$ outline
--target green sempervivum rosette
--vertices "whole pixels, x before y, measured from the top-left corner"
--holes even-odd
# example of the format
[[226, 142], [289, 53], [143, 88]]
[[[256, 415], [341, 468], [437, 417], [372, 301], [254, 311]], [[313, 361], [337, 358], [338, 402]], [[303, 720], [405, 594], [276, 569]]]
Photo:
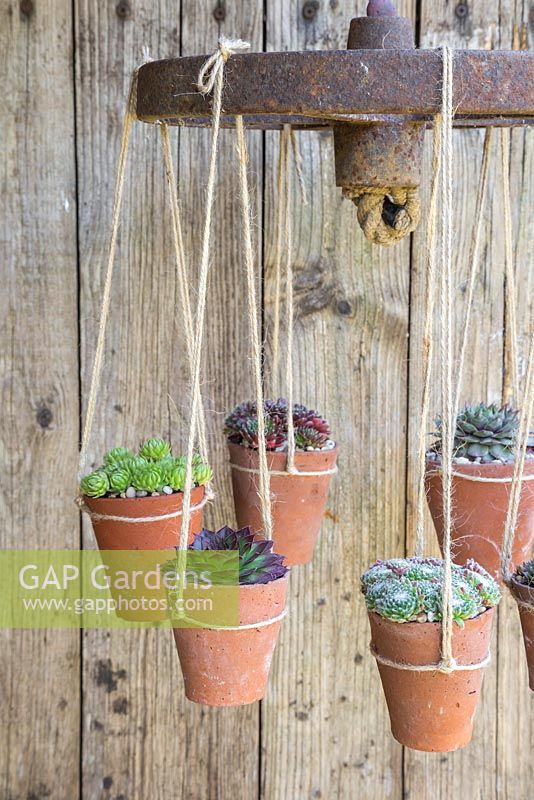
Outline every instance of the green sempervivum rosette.
[[80, 483], [80, 489], [82, 493], [88, 497], [97, 498], [104, 496], [109, 490], [109, 481], [107, 473], [103, 469], [99, 469], [83, 477]]
[[131, 485], [131, 473], [129, 469], [124, 467], [118, 467], [109, 473], [108, 477], [109, 481], [109, 492], [122, 493]]
[[153, 492], [157, 491], [163, 487], [163, 477], [162, 472], [157, 464], [146, 464], [136, 469], [132, 475], [132, 484], [136, 490], [140, 491]]
[[133, 452], [127, 448], [121, 447], [115, 447], [106, 453], [103, 460], [104, 467], [113, 469], [124, 466], [125, 464], [129, 463], [134, 456]]
[[478, 594], [466, 580], [457, 579], [453, 581], [452, 592], [452, 604], [453, 620], [460, 627], [464, 627], [464, 621], [473, 618], [483, 611], [484, 607]]
[[206, 484], [212, 480], [213, 474], [211, 467], [207, 464], [202, 462], [193, 467], [193, 481], [197, 486], [201, 486]]
[[374, 607], [376, 612], [387, 619], [400, 623], [412, 621], [416, 619], [421, 610], [420, 598], [416, 588], [412, 582], [405, 578], [397, 578], [393, 577], [387, 581], [387, 590], [378, 597], [376, 599]]
[[166, 476], [166, 483], [175, 491], [183, 492], [185, 487], [186, 470], [184, 466], [178, 466], [174, 465], [169, 471]]
[[139, 455], [146, 459], [154, 461], [158, 461], [169, 456], [171, 452], [170, 444], [164, 440], [159, 438], [150, 438], [144, 443], [139, 452]]

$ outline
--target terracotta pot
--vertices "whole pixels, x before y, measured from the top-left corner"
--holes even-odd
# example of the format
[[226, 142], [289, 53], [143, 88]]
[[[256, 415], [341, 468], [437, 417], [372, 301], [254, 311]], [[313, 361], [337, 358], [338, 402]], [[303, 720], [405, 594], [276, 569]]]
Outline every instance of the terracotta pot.
[[[494, 577], [502, 583], [501, 566], [501, 552], [511, 483], [490, 483], [476, 482], [453, 475], [453, 519], [452, 523], [453, 557], [456, 562], [464, 564], [469, 558], [475, 559]], [[534, 541], [534, 479], [523, 484], [512, 558], [513, 566], [518, 565], [527, 560]], [[427, 498], [441, 548], [443, 536], [441, 472], [438, 465], [428, 460], [426, 472]], [[476, 477], [495, 478], [512, 477], [514, 464], [474, 464], [454, 464], [454, 472]], [[534, 461], [526, 461], [525, 475], [534, 475]]]
[[[177, 628], [173, 630], [184, 679], [186, 697], [193, 702], [214, 706], [237, 706], [252, 703], [264, 697], [272, 658], [282, 621], [280, 620], [272, 624], [261, 627], [241, 630], [224, 630], [189, 628]], [[287, 575], [270, 583], [239, 587], [240, 625], [268, 620], [281, 614], [286, 605]]]
[[[468, 744], [472, 737], [473, 719], [481, 689], [484, 670], [480, 668], [470, 671], [457, 671], [448, 675], [435, 671], [414, 671], [388, 666], [377, 662], [390, 716], [392, 734], [401, 744], [412, 749], [433, 752], [446, 752], [455, 750]], [[372, 647], [377, 654], [395, 663], [421, 665], [438, 663], [440, 659], [441, 623], [397, 623], [383, 618], [374, 612], [369, 612]], [[494, 608], [467, 622], [463, 629], [453, 624], [453, 655], [459, 664], [475, 664], [484, 660], [489, 651]]]
[[[149, 550], [172, 549], [178, 546], [182, 516], [144, 523], [91, 518], [98, 545], [101, 550]], [[94, 498], [84, 497], [85, 504], [93, 513], [129, 517], [150, 517], [168, 514], [178, 511], [182, 508], [183, 493], [175, 493], [171, 495], [149, 496], [141, 498]], [[189, 540], [190, 544], [195, 534], [199, 532], [202, 526], [202, 508], [192, 512]], [[204, 497], [204, 485], [193, 489], [191, 497], [192, 506], [200, 505]]]
[[[147, 522], [134, 522], [92, 518], [92, 523], [99, 549], [103, 551], [174, 551], [179, 543], [182, 516]], [[117, 605], [115, 614], [122, 619], [138, 622], [160, 622], [168, 619], [165, 607], [166, 593], [164, 588], [149, 590], [142, 586], [134, 591], [114, 589], [114, 574], [121, 570], [138, 568], [146, 572], [158, 567], [159, 558], [144, 556], [139, 563], [134, 559], [125, 565], [123, 554], [116, 557], [107, 556], [106, 560], [111, 580], [111, 594]], [[183, 493], [175, 493], [171, 495], [150, 496], [139, 498], [84, 498], [85, 505], [94, 513], [125, 517], [151, 517], [173, 513], [182, 508]], [[192, 542], [194, 536], [202, 527], [202, 507], [192, 512], [188, 543]], [[192, 507], [201, 504], [205, 491], [204, 485], [193, 489], [191, 499]]]
[[[284, 555], [286, 565], [307, 564], [312, 558], [325, 510], [332, 473], [313, 476], [271, 475], [270, 484], [272, 501], [274, 550]], [[236, 515], [239, 528], [249, 524], [254, 532], [264, 532], [257, 491], [258, 474], [232, 468], [232, 482]], [[297, 469], [304, 471], [316, 471], [332, 469], [337, 462], [338, 446], [330, 450], [297, 452], [295, 462]], [[250, 469], [258, 469], [258, 451], [228, 442], [231, 464]], [[267, 452], [269, 470], [285, 471], [287, 459], [286, 453]]]
[[519, 583], [512, 577], [510, 587], [515, 599], [521, 602], [530, 604], [531, 610], [527, 607], [518, 605], [528, 666], [529, 676], [529, 687], [534, 692], [534, 588], [523, 585]]

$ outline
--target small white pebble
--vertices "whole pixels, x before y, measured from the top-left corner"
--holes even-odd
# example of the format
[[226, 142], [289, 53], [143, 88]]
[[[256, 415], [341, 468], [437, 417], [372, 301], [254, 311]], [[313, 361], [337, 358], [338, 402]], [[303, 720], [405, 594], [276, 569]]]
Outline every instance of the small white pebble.
[[167, 485], [162, 488], [163, 493], [167, 495], [169, 495], [173, 494], [173, 489], [169, 486]]
[[152, 491], [151, 496], [155, 497], [156, 496], [160, 496], [160, 493], [156, 491], [157, 492], [153, 492]]
[[454, 460], [455, 463], [460, 464], [466, 464], [471, 463], [469, 459], [465, 457], [456, 457]]
[[127, 496], [125, 492], [121, 492], [120, 497], [124, 499], [127, 497]]
[[136, 492], [136, 497], [146, 497], [148, 494], [148, 492], [143, 490], [139, 490], [137, 491]]
[[134, 487], [130, 486], [131, 487], [128, 487], [124, 495], [128, 498], [132, 498], [136, 497], [136, 491]]

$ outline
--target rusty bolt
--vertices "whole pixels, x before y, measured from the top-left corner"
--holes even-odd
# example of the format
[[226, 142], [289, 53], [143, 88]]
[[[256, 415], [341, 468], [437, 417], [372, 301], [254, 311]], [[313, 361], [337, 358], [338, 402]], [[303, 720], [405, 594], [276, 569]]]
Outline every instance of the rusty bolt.
[[226, 9], [224, 5], [220, 3], [213, 9], [213, 16], [217, 22], [223, 22], [226, 17]]
[[20, 11], [22, 15], [28, 18], [33, 14], [34, 9], [34, 5], [32, 0], [21, 0], [20, 5]]
[[131, 8], [128, 0], [120, 0], [116, 6], [116, 12], [117, 16], [121, 19], [128, 19], [131, 15]]
[[467, 4], [461, 2], [456, 5], [455, 11], [456, 18], [463, 19], [467, 17], [469, 12]]
[[319, 6], [318, 0], [306, 0], [303, 6], [302, 11], [303, 18], [307, 21], [312, 21], [316, 17]]

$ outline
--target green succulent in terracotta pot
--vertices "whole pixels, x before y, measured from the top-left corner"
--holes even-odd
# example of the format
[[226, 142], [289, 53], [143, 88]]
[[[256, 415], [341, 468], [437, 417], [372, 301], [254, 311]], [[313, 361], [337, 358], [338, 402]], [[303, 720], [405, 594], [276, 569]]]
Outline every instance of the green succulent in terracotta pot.
[[462, 565], [452, 563], [452, 651], [455, 661], [442, 663], [443, 648], [442, 635], [444, 562], [435, 558], [399, 558], [377, 562], [364, 573], [361, 582], [371, 629], [371, 651], [376, 658], [390, 716], [392, 733], [399, 742], [413, 749], [444, 752], [464, 746], [471, 738], [474, 713], [482, 683], [483, 667], [487, 665], [494, 608], [500, 600], [500, 590], [496, 581], [478, 564], [472, 561]]
[[[500, 580], [500, 566], [503, 535], [508, 507], [509, 487], [513, 474], [515, 457], [518, 445], [519, 411], [507, 405], [479, 403], [467, 405], [458, 412], [454, 434], [454, 450], [452, 484], [452, 536], [454, 552], [459, 562], [474, 558], [496, 578]], [[427, 498], [440, 544], [443, 539], [443, 517], [441, 451], [442, 420], [438, 417], [434, 441], [427, 455], [426, 472]], [[526, 481], [521, 497], [521, 504], [514, 543], [513, 563], [518, 564], [525, 560], [534, 543], [534, 481]], [[534, 441], [531, 436], [527, 443], [525, 475], [534, 475]]]
[[534, 691], [534, 558], [519, 565], [511, 577], [509, 586], [513, 596], [517, 603], [520, 618], [528, 669], [530, 690]]

